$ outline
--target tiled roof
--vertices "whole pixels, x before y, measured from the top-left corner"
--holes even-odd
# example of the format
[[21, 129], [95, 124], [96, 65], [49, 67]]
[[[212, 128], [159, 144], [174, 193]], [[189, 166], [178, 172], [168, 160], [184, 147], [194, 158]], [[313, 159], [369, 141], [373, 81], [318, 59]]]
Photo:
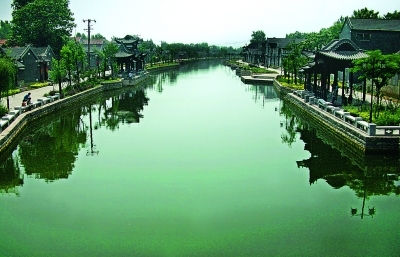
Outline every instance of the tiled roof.
[[345, 49], [351, 51], [357, 51], [361, 49], [352, 41], [348, 39], [343, 39], [337, 40], [339, 39], [334, 39], [327, 45], [320, 50], [323, 51], [336, 51], [341, 49]]
[[338, 40], [337, 39], [333, 40], [326, 46], [316, 53], [331, 58], [341, 60], [352, 60], [369, 57], [361, 50], [361, 49], [350, 40], [348, 39], [342, 39]]
[[[90, 42], [91, 45], [101, 45], [106, 41], [103, 39], [91, 39]], [[83, 44], [87, 45], [88, 43], [88, 39], [84, 39], [80, 42]]]
[[343, 60], [352, 60], [366, 58], [368, 57], [368, 55], [361, 51], [352, 51], [338, 52], [330, 51], [324, 52], [322, 51], [318, 53], [320, 54], [334, 59]]
[[305, 39], [301, 39], [295, 38], [297, 39], [289, 38], [278, 38], [272, 37], [274, 38], [267, 38], [267, 44], [271, 44], [276, 43], [279, 48], [284, 48], [290, 43], [297, 43], [295, 44], [305, 41]]
[[376, 19], [364, 19], [348, 18], [349, 24], [351, 28], [351, 29], [358, 30], [373, 30], [392, 31], [400, 31], [400, 20], [396, 20]]

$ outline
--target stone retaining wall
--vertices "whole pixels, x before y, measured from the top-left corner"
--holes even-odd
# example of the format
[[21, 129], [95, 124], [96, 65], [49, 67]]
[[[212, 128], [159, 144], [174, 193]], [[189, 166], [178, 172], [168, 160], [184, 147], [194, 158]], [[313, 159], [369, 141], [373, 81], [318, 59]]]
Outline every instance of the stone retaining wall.
[[[4, 154], [12, 148], [16, 143], [23, 131], [27, 129], [28, 125], [35, 123], [39, 119], [43, 118], [43, 117], [56, 112], [60, 115], [64, 112], [67, 112], [70, 107], [74, 105], [80, 105], [87, 103], [88, 99], [93, 98], [94, 96], [102, 94], [105, 91], [109, 91], [117, 89], [121, 89], [123, 87], [123, 83], [121, 80], [120, 82], [110, 83], [106, 83], [103, 85], [90, 89], [62, 99], [58, 100], [52, 102], [36, 108], [30, 111], [25, 112], [16, 117], [14, 121], [6, 128], [3, 131], [0, 135], [0, 153]], [[139, 83], [147, 79], [146, 75], [139, 79], [138, 80], [138, 84]]]
[[304, 117], [322, 134], [328, 137], [332, 140], [338, 141], [339, 144], [345, 147], [351, 148], [351, 151], [366, 153], [389, 153], [394, 154], [399, 152], [399, 137], [393, 137], [371, 136], [359, 129], [352, 126], [340, 119], [322, 110], [316, 106], [306, 103], [301, 99], [293, 94], [291, 89], [286, 88], [282, 86], [274, 79], [274, 86], [285, 96], [284, 98], [293, 108], [296, 113]]

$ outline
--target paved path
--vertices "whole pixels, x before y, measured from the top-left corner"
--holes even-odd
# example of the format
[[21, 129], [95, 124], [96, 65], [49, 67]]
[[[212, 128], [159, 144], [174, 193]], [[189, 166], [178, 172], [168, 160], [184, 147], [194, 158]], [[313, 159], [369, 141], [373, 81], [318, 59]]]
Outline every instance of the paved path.
[[[9, 97], [9, 102], [10, 110], [14, 110], [14, 107], [19, 106], [21, 106], [24, 96], [30, 92], [31, 96], [32, 102], [36, 102], [38, 98], [40, 98], [44, 96], [44, 94], [48, 93], [53, 90], [53, 86], [48, 86], [37, 89], [35, 89], [22, 92]], [[7, 97], [3, 97], [1, 100], [1, 104], [7, 107]], [[54, 89], [58, 91], [58, 85], [54, 85], [57, 87]]]

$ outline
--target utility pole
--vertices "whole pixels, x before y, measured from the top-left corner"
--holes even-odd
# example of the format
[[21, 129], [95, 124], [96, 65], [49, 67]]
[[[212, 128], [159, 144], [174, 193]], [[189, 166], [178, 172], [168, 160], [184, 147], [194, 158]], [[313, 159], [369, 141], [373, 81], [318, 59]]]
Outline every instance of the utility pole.
[[92, 29], [91, 24], [91, 22], [95, 22], [97, 21], [93, 19], [89, 19], [85, 20], [84, 18], [83, 22], [86, 23], [87, 21], [88, 25], [87, 29], [84, 29], [88, 31], [88, 65], [90, 71], [90, 41], [91, 37], [90, 33]]

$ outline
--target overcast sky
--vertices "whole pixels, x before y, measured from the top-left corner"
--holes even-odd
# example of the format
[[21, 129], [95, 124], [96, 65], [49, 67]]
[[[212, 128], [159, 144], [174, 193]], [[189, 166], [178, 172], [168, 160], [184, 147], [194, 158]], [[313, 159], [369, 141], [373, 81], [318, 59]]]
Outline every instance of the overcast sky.
[[[211, 45], [220, 45], [240, 47], [249, 42], [253, 31], [263, 30], [267, 37], [283, 37], [287, 34], [297, 31], [304, 32], [317, 32], [322, 28], [327, 28], [342, 16], [351, 16], [353, 11], [366, 7], [379, 12], [381, 16], [389, 12], [400, 11], [400, 0], [337, 0], [333, 1], [313, 0], [255, 0], [251, 1], [223, 0], [205, 0], [201, 1], [181, 0], [114, 0], [110, 1], [102, 0], [70, 0], [70, 8], [74, 15], [76, 26], [76, 32], [87, 33], [84, 29], [88, 26], [82, 20], [94, 19], [92, 34], [100, 33], [110, 40], [112, 36], [123, 37], [128, 34], [137, 35], [146, 40], [152, 39], [155, 44], [165, 41], [169, 43], [197, 43], [206, 42]], [[12, 0], [0, 0], [0, 20], [11, 20], [11, 6]]]

